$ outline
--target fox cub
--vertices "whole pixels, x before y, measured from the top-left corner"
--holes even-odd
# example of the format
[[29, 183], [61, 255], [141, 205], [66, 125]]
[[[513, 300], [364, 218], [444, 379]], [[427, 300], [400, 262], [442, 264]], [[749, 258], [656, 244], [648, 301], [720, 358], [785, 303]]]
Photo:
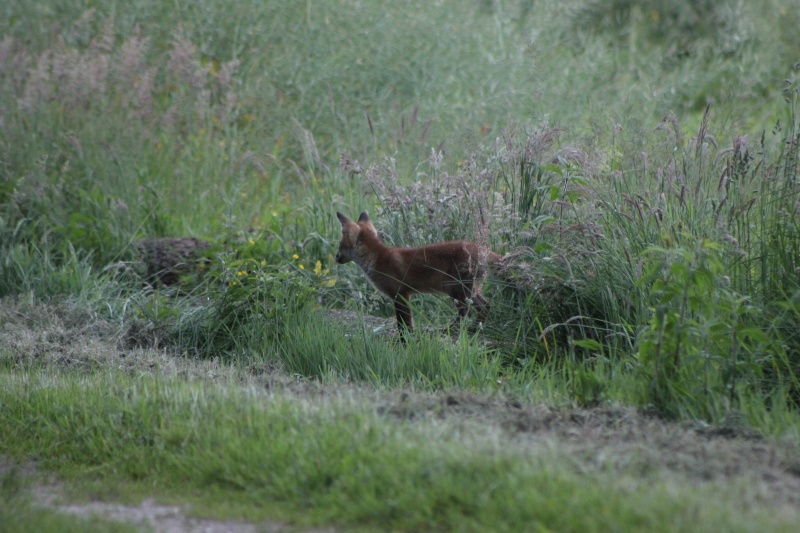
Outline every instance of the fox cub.
[[338, 211], [337, 216], [342, 226], [342, 236], [336, 259], [337, 264], [345, 264], [352, 261], [359, 265], [375, 287], [393, 300], [398, 328], [403, 340], [405, 332], [413, 329], [413, 317], [409, 304], [411, 296], [416, 293], [444, 293], [455, 300], [459, 318], [465, 318], [471, 304], [477, 311], [479, 322], [486, 322], [490, 305], [480, 293], [480, 285], [487, 273], [487, 267], [496, 265], [502, 259], [499, 255], [476, 243], [465, 241], [447, 241], [420, 247], [389, 247], [382, 243], [367, 213], [362, 213], [356, 223]]

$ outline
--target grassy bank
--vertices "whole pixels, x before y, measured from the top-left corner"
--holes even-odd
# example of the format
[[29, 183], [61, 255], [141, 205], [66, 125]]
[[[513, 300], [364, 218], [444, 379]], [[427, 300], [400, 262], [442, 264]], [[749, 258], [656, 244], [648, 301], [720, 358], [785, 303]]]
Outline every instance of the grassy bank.
[[[97, 495], [110, 486], [117, 495], [127, 483], [163, 496], [177, 489], [217, 503], [211, 509], [230, 507], [252, 519], [278, 516], [305, 524], [336, 524], [404, 530], [455, 529], [466, 531], [550, 530], [569, 531], [602, 531], [611, 527], [624, 530], [673, 531], [721, 528], [732, 531], [790, 531], [793, 516], [774, 514], [729, 500], [732, 491], [712, 483], [691, 487], [678, 478], [656, 474], [644, 481], [636, 471], [609, 473], [602, 467], [578, 473], [574, 460], [542, 445], [506, 447], [502, 435], [461, 424], [391, 422], [363, 404], [335, 397], [328, 400], [300, 402], [251, 388], [237, 389], [168, 378], [122, 378], [117, 372], [82, 375], [43, 372], [2, 374], [4, 453], [20, 457], [36, 454], [43, 466], [55, 469], [68, 479], [92, 474]], [[574, 513], [576, 506], [592, 512]]]

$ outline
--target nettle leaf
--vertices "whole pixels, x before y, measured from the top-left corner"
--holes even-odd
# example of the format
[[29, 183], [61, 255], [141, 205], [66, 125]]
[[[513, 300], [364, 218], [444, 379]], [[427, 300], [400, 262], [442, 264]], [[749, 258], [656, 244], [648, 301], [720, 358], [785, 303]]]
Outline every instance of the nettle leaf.
[[589, 186], [588, 181], [582, 176], [574, 176], [570, 178], [572, 182], [582, 186]]
[[755, 344], [770, 344], [770, 338], [765, 331], [756, 327], [743, 327], [737, 329], [735, 336], [738, 342], [748, 341]]
[[689, 267], [685, 264], [680, 262], [676, 262], [671, 265], [669, 270], [669, 274], [674, 277], [681, 281], [685, 282], [689, 280], [689, 273], [690, 275]]
[[543, 164], [545, 165], [540, 165], [539, 168], [544, 171], [549, 171], [554, 173], [560, 176], [563, 176], [563, 169], [561, 166], [553, 164]]
[[585, 349], [598, 351], [602, 351], [603, 345], [599, 342], [593, 339], [583, 339], [579, 340], [572, 341], [574, 345]]

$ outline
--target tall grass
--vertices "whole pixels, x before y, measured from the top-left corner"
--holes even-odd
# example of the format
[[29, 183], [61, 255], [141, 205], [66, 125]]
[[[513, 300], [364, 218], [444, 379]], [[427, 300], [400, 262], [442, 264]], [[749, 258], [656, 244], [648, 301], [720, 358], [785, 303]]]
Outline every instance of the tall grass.
[[414, 336], [406, 347], [398, 342], [388, 345], [361, 325], [362, 331], [343, 335], [341, 326], [337, 327], [332, 321], [309, 320], [308, 309], [286, 318], [278, 345], [274, 347], [286, 369], [293, 373], [328, 380], [338, 380], [370, 383], [377, 387], [409, 387], [434, 390], [459, 388], [481, 390], [497, 387], [503, 370], [500, 360], [475, 337], [469, 337], [465, 327], [455, 342], [448, 336], [425, 334]]
[[[781, 79], [798, 41], [791, 23], [800, 17], [794, 8], [773, 0], [751, 3], [724, 2], [719, 6], [603, 4], [594, 2], [538, 3], [533, 11], [525, 2], [468, 3], [455, 19], [446, 4], [414, 2], [388, 8], [379, 2], [306, 5], [279, 1], [242, 3], [233, 9], [222, 1], [183, 6], [143, 0], [129, 6], [98, 5], [83, 13], [81, 5], [39, 4], [33, 12], [15, 1], [4, 4], [0, 56], [2, 172], [0, 196], [12, 222], [32, 237], [48, 234], [94, 251], [98, 263], [131, 254], [126, 244], [137, 237], [187, 233], [212, 237], [224, 235], [226, 225], [268, 227], [276, 211], [289, 226], [295, 213], [285, 206], [301, 204], [310, 189], [323, 189], [356, 204], [359, 191], [349, 179], [331, 189], [326, 182], [342, 150], [363, 161], [389, 156], [405, 180], [433, 149], [467, 161], [476, 146], [499, 135], [511, 118], [525, 124], [576, 125], [605, 129], [627, 117], [650, 118], [672, 109], [696, 122], [708, 98], [736, 119], [740, 106], [763, 105], [764, 96], [781, 88], [763, 81]], [[299, 240], [316, 229], [315, 220], [300, 220]]]
[[427, 242], [467, 235], [508, 253], [505, 270], [495, 285], [494, 333], [500, 342], [514, 340], [513, 353], [548, 361], [578, 351], [592, 358], [626, 360], [640, 372], [643, 385], [638, 399], [667, 413], [718, 419], [744, 401], [772, 402], [772, 392], [781, 390], [790, 404], [797, 402], [798, 371], [794, 321], [796, 275], [794, 212], [798, 201], [796, 87], [786, 87], [789, 129], [752, 142], [745, 136], [736, 136], [729, 147], [719, 146], [709, 106], [695, 135], [687, 138], [674, 116], [668, 114], [652, 133], [637, 131], [629, 138], [613, 139], [611, 156], [557, 147], [558, 131], [546, 130], [523, 134], [510, 130], [503, 141], [450, 172], [442, 169], [438, 154], [433, 154], [429, 172], [417, 174], [420, 180], [403, 185], [393, 167], [383, 162], [365, 168], [363, 180], [379, 206], [376, 223], [392, 242]]

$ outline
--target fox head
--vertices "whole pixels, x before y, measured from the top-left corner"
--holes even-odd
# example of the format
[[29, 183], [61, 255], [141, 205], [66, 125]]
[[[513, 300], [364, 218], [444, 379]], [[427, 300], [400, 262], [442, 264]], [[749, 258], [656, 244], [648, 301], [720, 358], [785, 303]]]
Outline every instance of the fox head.
[[335, 258], [336, 262], [340, 264], [344, 264], [355, 260], [358, 247], [362, 244], [364, 239], [367, 234], [377, 237], [377, 232], [366, 212], [362, 212], [357, 222], [353, 222], [340, 212], [337, 212], [337, 216], [342, 226], [342, 236], [339, 248]]

